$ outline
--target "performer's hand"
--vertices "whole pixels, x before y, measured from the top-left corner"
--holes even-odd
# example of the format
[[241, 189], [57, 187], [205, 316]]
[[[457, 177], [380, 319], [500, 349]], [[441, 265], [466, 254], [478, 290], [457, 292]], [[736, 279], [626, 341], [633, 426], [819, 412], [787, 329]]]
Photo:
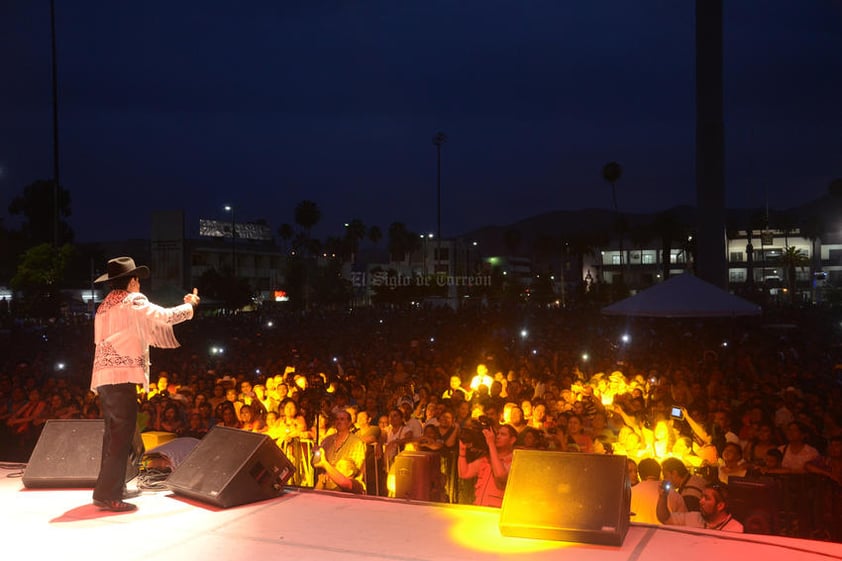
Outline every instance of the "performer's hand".
[[194, 288], [192, 293], [185, 295], [184, 299], [184, 303], [188, 303], [195, 307], [199, 306], [200, 298], [198, 295], [198, 289]]

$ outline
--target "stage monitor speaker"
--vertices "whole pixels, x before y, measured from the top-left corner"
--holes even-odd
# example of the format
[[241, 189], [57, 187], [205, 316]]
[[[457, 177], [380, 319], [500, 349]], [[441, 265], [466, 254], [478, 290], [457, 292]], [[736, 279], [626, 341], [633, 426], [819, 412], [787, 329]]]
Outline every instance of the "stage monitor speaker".
[[[52, 419], [46, 421], [21, 480], [26, 488], [94, 488], [99, 473], [104, 429], [104, 419]], [[134, 445], [134, 452], [129, 458], [126, 475], [127, 482], [138, 475], [140, 457], [143, 452], [141, 437], [136, 433]]]
[[770, 476], [748, 477], [729, 476], [727, 488], [729, 510], [733, 516], [743, 524], [745, 533], [764, 534], [775, 534], [778, 530], [778, 515], [783, 509], [783, 490], [779, 479]]
[[175, 433], [160, 431], [147, 431], [140, 434], [141, 436], [146, 450], [149, 451], [177, 438]]
[[189, 437], [182, 437], [170, 440], [154, 448], [147, 450], [142, 459], [141, 464], [145, 470], [155, 470], [165, 471], [173, 472], [191, 452], [200, 441], [200, 439]]
[[627, 458], [623, 456], [517, 449], [514, 454], [502, 505], [499, 525], [502, 534], [508, 536], [558, 540], [620, 546], [627, 535], [630, 519], [630, 503], [631, 489], [626, 466]]
[[443, 491], [441, 467], [441, 458], [439, 452], [423, 451], [412, 451], [404, 450], [396, 456], [394, 462], [395, 490], [395, 498], [424, 501], [443, 502]]
[[223, 426], [214, 426], [198, 443], [167, 479], [167, 485], [174, 493], [216, 506], [226, 508], [276, 497], [283, 493], [285, 483], [294, 474], [295, 468], [275, 442], [266, 435]]

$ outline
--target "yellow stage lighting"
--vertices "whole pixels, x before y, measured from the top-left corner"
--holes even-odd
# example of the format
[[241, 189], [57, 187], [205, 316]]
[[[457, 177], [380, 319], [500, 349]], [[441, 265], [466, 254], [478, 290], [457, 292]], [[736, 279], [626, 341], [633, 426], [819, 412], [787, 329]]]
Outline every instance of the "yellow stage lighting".
[[500, 531], [499, 524], [500, 513], [499, 509], [485, 508], [481, 510], [465, 509], [441, 509], [445, 516], [452, 518], [453, 522], [449, 531], [451, 539], [464, 547], [479, 551], [497, 553], [501, 556], [512, 554], [520, 554], [563, 549], [569, 545], [565, 542], [503, 536]]

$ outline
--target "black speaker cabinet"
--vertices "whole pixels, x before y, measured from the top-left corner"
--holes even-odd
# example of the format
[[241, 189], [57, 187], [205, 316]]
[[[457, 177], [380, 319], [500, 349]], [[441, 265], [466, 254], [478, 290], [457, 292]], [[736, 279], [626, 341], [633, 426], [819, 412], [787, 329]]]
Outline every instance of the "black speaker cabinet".
[[413, 500], [443, 502], [443, 491], [440, 453], [428, 451], [412, 451], [404, 450], [396, 456], [394, 462], [395, 490], [395, 498]]
[[[94, 488], [100, 468], [104, 423], [103, 419], [53, 419], [46, 421], [21, 480], [26, 488]], [[134, 445], [134, 452], [129, 458], [126, 475], [127, 482], [137, 476], [139, 459], [143, 452], [141, 437], [136, 434]]]
[[778, 530], [779, 521], [779, 515], [784, 509], [782, 480], [772, 476], [752, 477], [743, 477], [729, 476], [727, 488], [729, 509], [733, 516], [744, 525], [745, 533], [775, 534]]
[[146, 451], [142, 459], [141, 464], [147, 469], [169, 470], [171, 472], [177, 468], [180, 464], [193, 450], [200, 441], [200, 439], [189, 437], [182, 437], [169, 440], [160, 445]]
[[276, 497], [283, 493], [285, 483], [294, 473], [294, 467], [277, 445], [266, 435], [227, 427], [215, 426], [206, 434], [167, 479], [167, 486], [175, 493], [213, 505], [225, 508]]
[[513, 461], [504, 496], [499, 525], [502, 534], [508, 536], [558, 540], [620, 546], [629, 528], [631, 488], [626, 468], [626, 456], [620, 456], [518, 449], [514, 453]]

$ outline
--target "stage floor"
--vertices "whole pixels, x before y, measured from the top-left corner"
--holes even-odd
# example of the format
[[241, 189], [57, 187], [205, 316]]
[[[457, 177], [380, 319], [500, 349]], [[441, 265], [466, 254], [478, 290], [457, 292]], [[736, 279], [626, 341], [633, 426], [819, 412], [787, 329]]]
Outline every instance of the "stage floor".
[[304, 561], [417, 560], [443, 561], [462, 560], [481, 561], [516, 557], [520, 561], [540, 561], [566, 558], [577, 561], [709, 561], [713, 559], [755, 559], [788, 561], [842, 559], [842, 544], [768, 536], [724, 534], [719, 532], [693, 531], [633, 524], [621, 547], [505, 537], [499, 533], [499, 509], [413, 502], [290, 488], [278, 497], [225, 510], [177, 496], [169, 491], [148, 491], [132, 501], [140, 508], [135, 512], [118, 514], [101, 511], [91, 504], [91, 489], [25, 489], [20, 478], [20, 470], [0, 469], [0, 524], [4, 559], [33, 559], [147, 561], [238, 561], [268, 559]]

